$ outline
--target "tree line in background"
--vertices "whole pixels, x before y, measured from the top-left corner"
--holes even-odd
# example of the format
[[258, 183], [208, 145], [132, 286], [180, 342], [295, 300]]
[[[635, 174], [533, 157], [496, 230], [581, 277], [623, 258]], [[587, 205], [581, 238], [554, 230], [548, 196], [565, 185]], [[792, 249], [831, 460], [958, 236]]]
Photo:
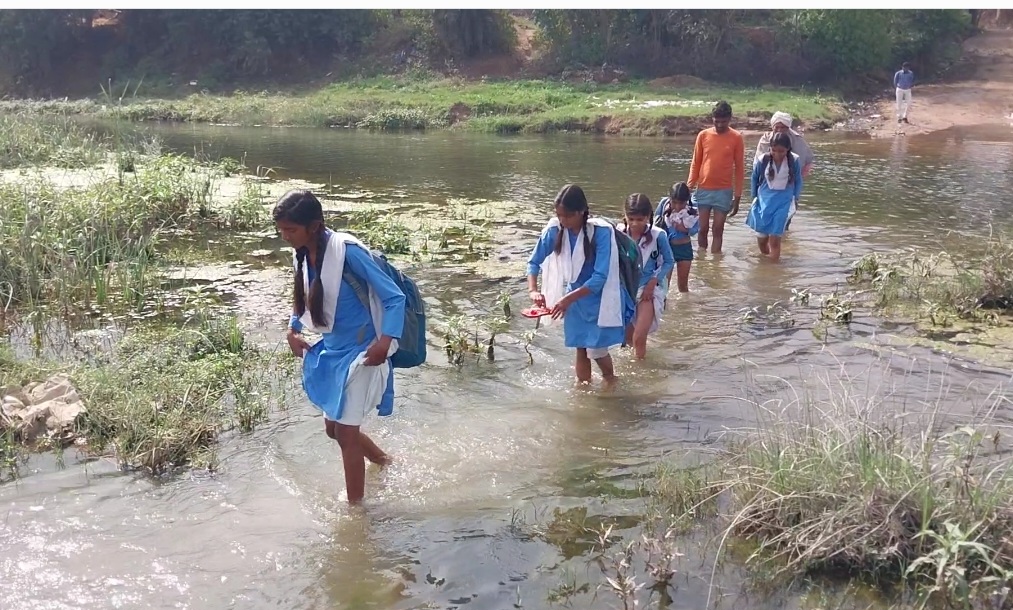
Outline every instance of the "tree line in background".
[[922, 74], [940, 71], [959, 58], [960, 42], [972, 33], [981, 10], [550, 10], [512, 11], [486, 10], [127, 10], [115, 11], [73, 10], [0, 10], [0, 61], [8, 90], [29, 90], [37, 84], [58, 81], [61, 75], [87, 73], [101, 80], [150, 78], [175, 73], [224, 85], [242, 80], [296, 74], [304, 67], [333, 66], [348, 73], [393, 73], [414, 62], [439, 69], [453, 62], [511, 52], [516, 44], [515, 19], [525, 19], [536, 28], [534, 43], [544, 75], [567, 68], [615, 66], [638, 78], [685, 73], [710, 80], [743, 83], [858, 83], [867, 78], [880, 79], [902, 60], [912, 61]]

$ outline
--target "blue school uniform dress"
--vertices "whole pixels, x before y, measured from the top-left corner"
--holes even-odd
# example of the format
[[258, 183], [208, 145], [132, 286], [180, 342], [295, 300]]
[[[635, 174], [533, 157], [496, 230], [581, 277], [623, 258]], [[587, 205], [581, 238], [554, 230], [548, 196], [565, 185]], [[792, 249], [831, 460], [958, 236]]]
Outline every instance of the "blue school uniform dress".
[[[753, 201], [746, 219], [746, 224], [761, 236], [781, 236], [785, 233], [788, 222], [794, 213], [797, 201], [801, 194], [803, 182], [798, 154], [791, 153], [790, 157], [777, 164], [771, 158], [767, 168], [763, 168], [763, 158], [754, 163], [751, 182], [751, 193]], [[774, 167], [774, 178], [769, 177], [769, 167]]]
[[[350, 367], [356, 359], [377, 338], [370, 310], [361, 302], [350, 284], [342, 278], [335, 311], [329, 313], [334, 321], [332, 330], [323, 334], [321, 339], [303, 356], [303, 387], [310, 401], [322, 411], [326, 418], [335, 421], [340, 420], [345, 407], [346, 383]], [[400, 338], [403, 328], [405, 309], [405, 296], [398, 286], [373, 261], [371, 257], [362, 247], [352, 243], [346, 243], [344, 265], [357, 277], [365, 281], [382, 303], [383, 313], [381, 333], [396, 339]], [[366, 408], [377, 407], [379, 416], [389, 416], [393, 410], [394, 388], [393, 384], [394, 376], [389, 358], [384, 365], [390, 368], [386, 386], [379, 405], [367, 405]], [[303, 269], [309, 272], [310, 284], [316, 278], [316, 271], [306, 262]], [[301, 331], [301, 324], [294, 319], [292, 325], [297, 331]]]
[[692, 261], [694, 257], [692, 243], [690, 242], [678, 244], [673, 244], [674, 241], [681, 241], [693, 237], [699, 233], [699, 223], [695, 222], [689, 228], [688, 232], [681, 231], [670, 225], [664, 215], [666, 207], [670, 201], [669, 197], [663, 197], [656, 209], [655, 216], [662, 218], [662, 226], [666, 231], [673, 256], [675, 262]]
[[[611, 327], [598, 327], [599, 310], [601, 306], [601, 294], [607, 280], [613, 243], [612, 229], [594, 225], [593, 247], [595, 254], [593, 260], [586, 260], [576, 280], [566, 287], [567, 293], [583, 286], [591, 290], [591, 294], [575, 301], [567, 308], [563, 319], [564, 341], [565, 347], [574, 348], [604, 349], [624, 343], [625, 338], [625, 327], [633, 320], [635, 313], [635, 302], [620, 282], [623, 326]], [[551, 223], [543, 232], [528, 261], [528, 275], [539, 275], [543, 263], [553, 252], [558, 233], [562, 228]], [[578, 234], [565, 230], [571, 250], [585, 246], [577, 241]]]

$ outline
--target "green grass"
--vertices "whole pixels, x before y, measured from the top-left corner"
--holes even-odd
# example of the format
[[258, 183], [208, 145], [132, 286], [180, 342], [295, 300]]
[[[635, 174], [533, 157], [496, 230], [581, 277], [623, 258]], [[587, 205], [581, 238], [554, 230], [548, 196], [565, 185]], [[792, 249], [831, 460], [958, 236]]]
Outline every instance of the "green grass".
[[29, 117], [22, 114], [0, 115], [0, 169], [4, 169], [42, 165], [64, 168], [78, 168], [97, 164], [105, 158], [109, 144], [90, 133], [66, 116], [40, 117]]
[[[96, 453], [112, 452], [123, 466], [141, 468], [156, 474], [185, 463], [214, 468], [214, 445], [221, 432], [233, 429], [249, 431], [266, 419], [269, 402], [270, 371], [277, 370], [269, 355], [249, 345], [235, 318], [219, 312], [208, 311], [182, 326], [143, 325], [129, 331], [110, 353], [95, 354], [84, 363], [60, 363], [16, 360], [7, 344], [0, 344], [0, 386], [41, 380], [53, 372], [66, 370], [88, 409], [79, 422], [77, 436], [84, 439], [89, 451]], [[0, 460], [5, 454], [0, 442]]]
[[[775, 110], [786, 110], [806, 123], [824, 124], [841, 116], [839, 101], [812, 91], [789, 89], [750, 89], [719, 87], [703, 90], [680, 90], [652, 88], [643, 83], [602, 85], [533, 80], [522, 81], [480, 82], [449, 79], [416, 81], [387, 78], [372, 78], [334, 84], [306, 93], [280, 94], [237, 92], [230, 96], [196, 94], [177, 100], [128, 98], [117, 104], [102, 104], [96, 101], [38, 102], [28, 100], [2, 102], [0, 110], [81, 113], [118, 117], [136, 121], [157, 120], [256, 125], [340, 126], [390, 130], [443, 128], [457, 124], [473, 130], [490, 132], [607, 131], [657, 133], [679, 121], [690, 121], [694, 125], [708, 114], [713, 103], [723, 98], [733, 105], [739, 126], [764, 123]], [[687, 104], [652, 107], [641, 106], [646, 101], [680, 102]]]
[[139, 310], [149, 304], [159, 284], [160, 249], [170, 235], [208, 225], [240, 229], [262, 226], [268, 219], [255, 188], [243, 188], [237, 197], [216, 201], [215, 186], [227, 173], [223, 165], [201, 163], [183, 156], [164, 155], [137, 158], [134, 172], [120, 172], [119, 177], [100, 167], [76, 185], [58, 185], [59, 177], [22, 177], [0, 184], [0, 284], [5, 302], [9, 299], [15, 310], [29, 311], [50, 303], [64, 310], [102, 308], [116, 304]]
[[[767, 580], [795, 580], [813, 575], [848, 576], [879, 585], [902, 583], [926, 601], [946, 601], [954, 607], [970, 608], [998, 593], [1013, 576], [1013, 461], [1001, 448], [1007, 428], [995, 415], [1003, 400], [980, 407], [972, 405], [960, 417], [928, 404], [910, 413], [887, 393], [869, 392], [866, 382], [845, 376], [821, 375], [799, 388], [790, 388], [756, 407], [758, 427], [733, 432], [724, 452], [710, 463], [690, 470], [672, 466], [660, 472], [653, 499], [673, 523], [693, 519], [719, 519], [724, 525], [720, 540], [726, 550], [739, 541], [749, 541], [754, 549], [746, 562]], [[939, 390], [939, 402], [946, 400], [945, 391]]]

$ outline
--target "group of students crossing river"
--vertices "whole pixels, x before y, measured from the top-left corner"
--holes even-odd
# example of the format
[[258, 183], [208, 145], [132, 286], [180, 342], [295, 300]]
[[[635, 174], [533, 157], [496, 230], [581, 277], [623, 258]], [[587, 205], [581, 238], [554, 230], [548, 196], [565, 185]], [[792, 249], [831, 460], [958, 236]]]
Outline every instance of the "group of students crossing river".
[[[576, 350], [575, 371], [578, 382], [590, 382], [594, 360], [607, 386], [616, 382], [610, 347], [630, 344], [637, 359], [645, 358], [648, 336], [659, 328], [673, 275], [678, 292], [688, 292], [694, 236], [700, 249], [721, 252], [725, 222], [738, 213], [746, 175], [742, 134], [730, 127], [732, 107], [722, 100], [712, 110], [713, 126], [698, 133], [688, 180], [674, 183], [655, 206], [647, 195], [637, 192], [626, 197], [623, 220], [616, 224], [592, 214], [584, 190], [576, 184], [565, 184], [553, 200], [554, 215], [539, 236], [526, 266], [530, 299], [541, 315], [562, 320], [564, 345]], [[426, 357], [424, 305], [414, 282], [352, 235], [327, 229], [319, 200], [309, 191], [292, 191], [280, 198], [273, 215], [281, 237], [294, 248], [293, 308], [287, 339], [293, 354], [303, 359], [303, 386], [310, 401], [323, 412], [326, 434], [340, 444], [348, 501], [357, 504], [364, 494], [365, 459], [384, 467], [391, 460], [359, 427], [373, 410], [388, 416], [393, 410], [394, 369], [418, 366]], [[800, 134], [791, 129], [791, 116], [780, 112], [771, 118], [771, 129], [758, 143], [749, 179], [751, 203], [745, 223], [756, 232], [759, 252], [774, 263], [780, 259], [781, 241], [796, 210], [804, 180], [813, 167], [814, 155]], [[301, 336], [305, 327], [323, 335], [312, 347]]]

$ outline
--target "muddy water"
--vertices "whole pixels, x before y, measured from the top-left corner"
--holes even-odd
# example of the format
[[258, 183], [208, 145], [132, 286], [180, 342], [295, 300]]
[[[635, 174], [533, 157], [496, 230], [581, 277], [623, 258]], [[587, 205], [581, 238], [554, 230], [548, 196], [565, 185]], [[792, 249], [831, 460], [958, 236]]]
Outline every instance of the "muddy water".
[[[719, 446], [721, 431], [756, 424], [755, 403], [830, 385], [885, 402], [882, 408], [917, 412], [938, 399], [957, 412], [969, 413], [1009, 380], [1009, 373], [920, 348], [891, 349], [891, 338], [911, 330], [860, 315], [852, 325], [817, 339], [812, 330], [816, 309], [787, 305], [793, 287], [826, 294], [842, 283], [850, 260], [868, 251], [907, 245], [955, 244], [985, 234], [990, 224], [1009, 225], [1013, 211], [1013, 145], [990, 132], [967, 131], [919, 139], [812, 138], [820, 161], [785, 246], [784, 265], [761, 264], [751, 235], [737, 218], [726, 231], [724, 256], [705, 255], [694, 263], [690, 295], [674, 297], [645, 364], [634, 367], [625, 353], [617, 358], [624, 382], [614, 395], [571, 389], [571, 359], [556, 328], [542, 329], [534, 342], [532, 366], [518, 343], [532, 323], [515, 319], [493, 362], [469, 362], [459, 369], [448, 365], [435, 340], [430, 364], [398, 375], [396, 416], [370, 422], [375, 438], [398, 459], [388, 471], [369, 473], [366, 510], [350, 512], [342, 503], [343, 485], [337, 446], [323, 435], [321, 419], [296, 390], [283, 411], [251, 435], [229, 437], [221, 447], [222, 471], [213, 477], [192, 475], [158, 481], [119, 472], [111, 462], [67, 455], [63, 467], [49, 458], [34, 459], [21, 482], [0, 487], [0, 608], [467, 608], [472, 609], [545, 608], [551, 591], [569, 581], [590, 582], [590, 592], [576, 598], [575, 608], [612, 608], [616, 602], [606, 590], [592, 599], [599, 569], [587, 564], [587, 536], [539, 536], [560, 510], [587, 526], [609, 517], [631, 536], [645, 507], [635, 494], [639, 480], [663, 459], [683, 459]], [[596, 211], [615, 215], [628, 192], [643, 190], [654, 199], [687, 173], [692, 141], [577, 137], [486, 138], [467, 134], [381, 135], [345, 131], [176, 127], [157, 129], [167, 146], [245, 157], [249, 165], [274, 168], [274, 175], [330, 185], [334, 192], [373, 192], [375, 203], [443, 204], [449, 197], [513, 202], [546, 219], [552, 194], [566, 181], [582, 183]], [[414, 269], [437, 322], [452, 314], [485, 312], [501, 289], [512, 294], [515, 310], [524, 304], [523, 263], [543, 221], [496, 223], [495, 266], [497, 279], [426, 263]], [[673, 607], [702, 608], [709, 599], [721, 606], [747, 600], [750, 608], [800, 607], [800, 598], [743, 596], [742, 575], [732, 566], [711, 573], [711, 557], [686, 541]], [[235, 302], [268, 346], [280, 344], [286, 314], [287, 270], [279, 263], [260, 263], [236, 280]], [[742, 309], [786, 303], [795, 324], [742, 323]], [[268, 238], [252, 247], [281, 247]]]

